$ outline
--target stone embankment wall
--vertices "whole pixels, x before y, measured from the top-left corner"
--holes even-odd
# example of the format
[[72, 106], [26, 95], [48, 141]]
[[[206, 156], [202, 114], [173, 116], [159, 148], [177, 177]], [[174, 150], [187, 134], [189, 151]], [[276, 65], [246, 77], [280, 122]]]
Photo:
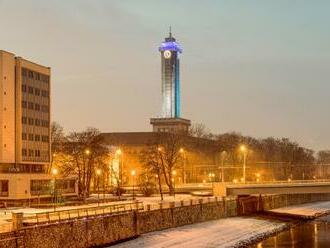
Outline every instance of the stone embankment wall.
[[[173, 203], [170, 208], [163, 208], [154, 210], [138, 211], [133, 211], [129, 213], [124, 213], [116, 215], [106, 216], [91, 217], [58, 223], [48, 224], [30, 227], [26, 227], [14, 232], [4, 234], [0, 234], [0, 248], [4, 247], [9, 248], [69, 248], [73, 247], [80, 248], [101, 246], [132, 238], [144, 233], [201, 222], [228, 217], [237, 216], [238, 214], [239, 203], [235, 200], [223, 200], [203, 203], [201, 200], [197, 205], [182, 205], [175, 207]], [[263, 196], [259, 202], [263, 205], [258, 207], [266, 210], [279, 207], [309, 202], [324, 200], [330, 200], [330, 194], [303, 194], [299, 195], [275, 195]]]

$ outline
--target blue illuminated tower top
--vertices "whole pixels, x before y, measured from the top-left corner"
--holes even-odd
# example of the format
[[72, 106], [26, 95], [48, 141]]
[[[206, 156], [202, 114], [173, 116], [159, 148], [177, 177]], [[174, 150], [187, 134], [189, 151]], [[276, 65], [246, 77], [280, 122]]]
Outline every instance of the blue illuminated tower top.
[[165, 38], [164, 42], [162, 42], [159, 48], [161, 55], [161, 69], [162, 91], [162, 118], [180, 118], [181, 113], [180, 112], [180, 67], [179, 54], [182, 53], [182, 49], [180, 45], [176, 41], [176, 39], [172, 35], [170, 28], [169, 36]]

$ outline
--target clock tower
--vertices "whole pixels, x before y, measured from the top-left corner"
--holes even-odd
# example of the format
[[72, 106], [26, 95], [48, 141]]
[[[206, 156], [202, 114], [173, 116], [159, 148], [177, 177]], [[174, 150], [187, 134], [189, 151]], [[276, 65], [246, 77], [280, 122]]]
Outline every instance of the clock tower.
[[186, 119], [181, 118], [180, 86], [180, 63], [179, 56], [182, 52], [182, 49], [173, 36], [170, 28], [169, 36], [160, 44], [159, 51], [161, 55], [161, 77], [162, 109], [161, 118], [152, 118], [151, 123], [153, 126], [153, 131], [160, 132], [187, 132], [190, 125], [190, 121]]

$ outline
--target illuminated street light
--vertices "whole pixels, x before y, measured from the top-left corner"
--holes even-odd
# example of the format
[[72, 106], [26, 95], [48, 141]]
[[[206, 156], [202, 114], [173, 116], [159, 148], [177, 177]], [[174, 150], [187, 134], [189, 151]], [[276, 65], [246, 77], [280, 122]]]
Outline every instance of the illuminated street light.
[[98, 207], [100, 204], [100, 187], [99, 189], [100, 183], [100, 177], [102, 173], [101, 169], [97, 169], [96, 171], [97, 179], [98, 193]]
[[211, 180], [212, 186], [212, 193], [214, 196], [214, 183], [215, 173], [209, 173], [208, 175], [209, 177], [210, 182]]
[[175, 199], [175, 177], [177, 174], [177, 173], [174, 169], [172, 172], [173, 178], [171, 180], [173, 184], [173, 190], [174, 192], [173, 191], [174, 195], [174, 201]]
[[236, 183], [239, 181], [237, 179], [233, 179], [233, 183], [237, 184]]
[[86, 149], [85, 152], [86, 155], [90, 155], [90, 153], [91, 153], [89, 149]]
[[120, 148], [116, 150], [116, 155], [121, 155], [122, 153], [121, 149]]
[[186, 181], [186, 153], [184, 148], [180, 148], [179, 152], [181, 153], [183, 161], [183, 182], [185, 185]]
[[133, 200], [135, 200], [135, 179], [136, 171], [134, 170], [131, 171], [133, 186]]
[[241, 145], [240, 148], [241, 152], [243, 152], [243, 183], [247, 182], [246, 181], [246, 162], [247, 152], [247, 148], [243, 145]]

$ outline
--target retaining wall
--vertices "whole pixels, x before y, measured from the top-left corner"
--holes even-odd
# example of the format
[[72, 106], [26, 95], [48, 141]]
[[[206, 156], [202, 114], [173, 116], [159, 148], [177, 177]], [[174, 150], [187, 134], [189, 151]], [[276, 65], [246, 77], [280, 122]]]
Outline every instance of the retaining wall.
[[[28, 227], [22, 229], [15, 232], [0, 235], [0, 247], [11, 248], [67, 248], [75, 247], [79, 248], [100, 246], [135, 237], [141, 234], [194, 223], [234, 216], [238, 216], [238, 204], [236, 200], [221, 200], [221, 201], [202, 203], [195, 205], [183, 206], [167, 208], [145, 211], [136, 211], [116, 215], [106, 216], [90, 217], [82, 219], [72, 220], [65, 222]], [[263, 209], [268, 210], [274, 208], [303, 203], [324, 200], [330, 200], [330, 194], [301, 194], [299, 195], [275, 195], [263, 196], [261, 200]]]

